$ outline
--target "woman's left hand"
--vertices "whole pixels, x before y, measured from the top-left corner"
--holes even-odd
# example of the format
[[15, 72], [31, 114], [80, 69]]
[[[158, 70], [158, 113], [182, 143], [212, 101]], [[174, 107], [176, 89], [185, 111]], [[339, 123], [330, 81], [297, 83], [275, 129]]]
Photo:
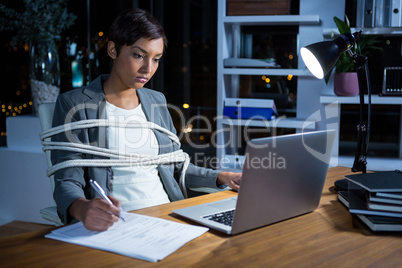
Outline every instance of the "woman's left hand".
[[229, 187], [236, 191], [240, 190], [239, 189], [242, 175], [242, 173], [226, 172], [220, 172], [217, 179], [219, 184], [225, 184]]

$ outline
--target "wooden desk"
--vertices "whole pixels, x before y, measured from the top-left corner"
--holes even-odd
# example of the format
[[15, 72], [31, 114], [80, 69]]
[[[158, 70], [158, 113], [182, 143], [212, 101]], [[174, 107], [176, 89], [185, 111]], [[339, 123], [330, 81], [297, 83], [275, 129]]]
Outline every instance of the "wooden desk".
[[[156, 266], [171, 267], [304, 267], [328, 266], [333, 267], [402, 267], [402, 233], [377, 234], [370, 231], [358, 222], [354, 220], [347, 210], [338, 202], [336, 193], [332, 191], [333, 182], [337, 179], [341, 179], [347, 174], [351, 174], [350, 169], [342, 167], [336, 167], [329, 170], [319, 208], [314, 212], [265, 227], [234, 236], [228, 236], [212, 230], [185, 245], [168, 257], [157, 263], [152, 263], [115, 254], [49, 239], [43, 237], [50, 230], [44, 230], [0, 239], [0, 259], [1, 267], [30, 267], [34, 266], [47, 267], [117, 267], [152, 267]], [[231, 190], [202, 196], [136, 211], [138, 213], [164, 218], [174, 221], [191, 223], [179, 217], [172, 215], [171, 211], [175, 209], [214, 200], [218, 200], [235, 195]]]

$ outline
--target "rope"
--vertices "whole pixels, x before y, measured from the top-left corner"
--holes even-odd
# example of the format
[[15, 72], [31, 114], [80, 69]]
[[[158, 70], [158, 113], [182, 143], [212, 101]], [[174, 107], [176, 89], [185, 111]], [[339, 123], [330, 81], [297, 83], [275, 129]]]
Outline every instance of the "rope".
[[80, 143], [60, 142], [45, 140], [55, 135], [65, 132], [81, 129], [86, 129], [96, 127], [107, 127], [112, 126], [120, 128], [146, 128], [158, 130], [166, 135], [175, 143], [180, 147], [180, 142], [178, 137], [172, 132], [152, 122], [140, 123], [123, 123], [112, 120], [98, 119], [92, 119], [90, 120], [82, 120], [51, 128], [40, 133], [40, 137], [43, 145], [43, 151], [62, 150], [79, 153], [90, 154], [97, 156], [116, 159], [79, 159], [67, 160], [51, 166], [47, 170], [47, 176], [51, 176], [59, 170], [74, 167], [123, 167], [172, 164], [183, 162], [182, 172], [179, 181], [179, 185], [185, 198], [187, 198], [187, 193], [185, 185], [185, 173], [190, 162], [189, 155], [180, 149], [172, 152], [155, 156], [149, 155], [140, 155], [120, 153], [118, 151]]

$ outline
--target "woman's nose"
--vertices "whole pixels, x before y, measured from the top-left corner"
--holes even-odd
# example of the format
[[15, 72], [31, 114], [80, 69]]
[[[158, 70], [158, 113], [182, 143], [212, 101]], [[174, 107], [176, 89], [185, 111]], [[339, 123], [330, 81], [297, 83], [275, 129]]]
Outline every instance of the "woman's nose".
[[145, 60], [147, 61], [143, 61], [143, 64], [141, 68], [141, 71], [145, 73], [151, 73], [152, 71], [152, 66], [151, 61]]

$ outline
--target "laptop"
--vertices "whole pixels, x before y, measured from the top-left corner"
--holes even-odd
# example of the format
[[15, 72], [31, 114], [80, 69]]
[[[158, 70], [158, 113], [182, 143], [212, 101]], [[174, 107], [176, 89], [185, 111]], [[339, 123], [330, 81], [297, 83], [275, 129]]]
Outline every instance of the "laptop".
[[171, 212], [227, 234], [233, 235], [261, 227], [314, 211], [318, 207], [322, 192], [336, 135], [334, 129], [266, 138], [253, 139], [248, 142], [245, 155], [245, 159], [242, 169], [242, 179], [238, 195], [234, 197], [175, 210]]

